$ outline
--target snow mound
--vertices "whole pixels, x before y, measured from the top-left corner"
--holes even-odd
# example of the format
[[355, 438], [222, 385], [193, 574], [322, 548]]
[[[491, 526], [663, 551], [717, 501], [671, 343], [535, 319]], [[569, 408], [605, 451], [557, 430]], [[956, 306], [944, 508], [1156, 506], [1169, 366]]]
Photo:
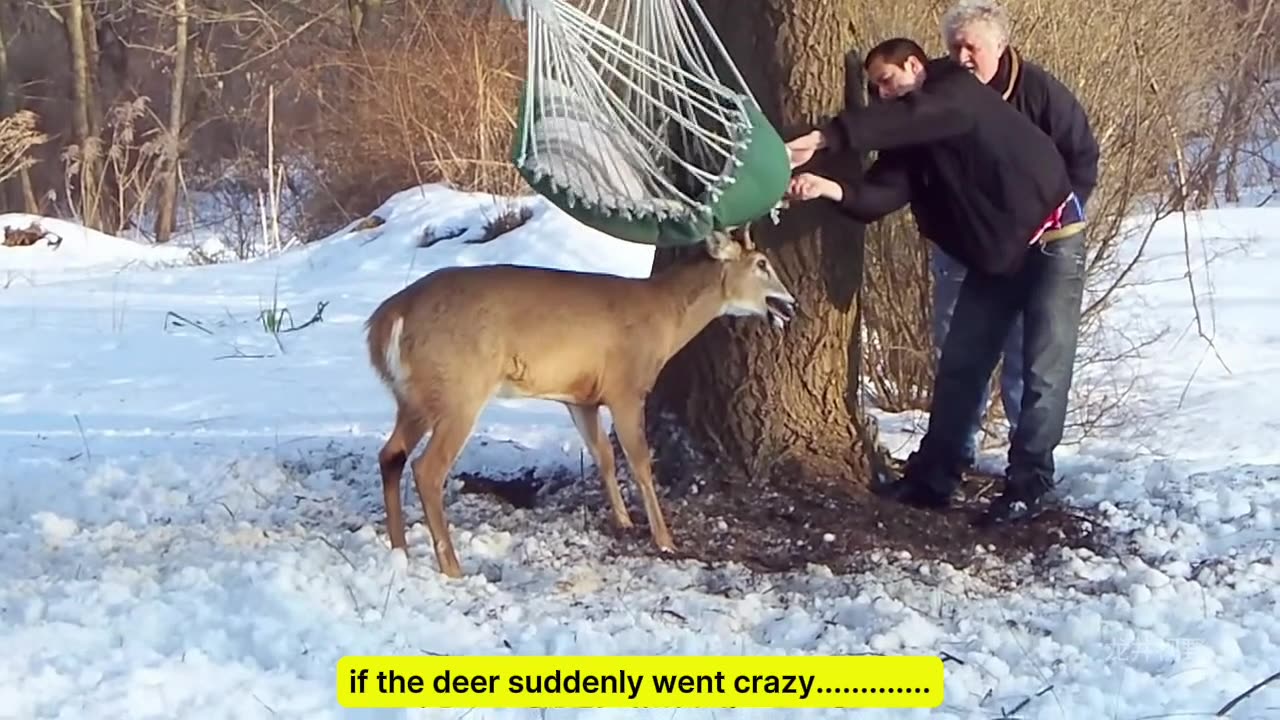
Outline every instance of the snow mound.
[[0, 214], [0, 228], [7, 230], [26, 230], [34, 225], [43, 235], [34, 244], [21, 246], [0, 246], [0, 272], [16, 273], [53, 272], [76, 270], [91, 270], [106, 271], [127, 269], [132, 266], [153, 267], [180, 265], [191, 262], [190, 249], [177, 246], [151, 245], [106, 234], [67, 221], [20, 213]]
[[[361, 281], [380, 275], [401, 280], [406, 276], [416, 277], [446, 266], [506, 263], [639, 277], [648, 276], [653, 254], [653, 247], [624, 241], [585, 227], [542, 198], [502, 198], [480, 193], [462, 193], [437, 185], [427, 185], [399, 192], [366, 217], [282, 260], [300, 267], [297, 280], [322, 284], [340, 284], [350, 279]], [[518, 216], [524, 213], [529, 217], [517, 227], [492, 239], [485, 240], [486, 225], [504, 216]]]

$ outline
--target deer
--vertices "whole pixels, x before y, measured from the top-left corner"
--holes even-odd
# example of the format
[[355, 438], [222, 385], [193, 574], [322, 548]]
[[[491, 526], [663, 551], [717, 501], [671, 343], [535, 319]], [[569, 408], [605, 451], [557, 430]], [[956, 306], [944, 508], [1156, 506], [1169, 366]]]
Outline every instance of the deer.
[[615, 457], [599, 416], [601, 406], [610, 410], [616, 435], [642, 499], [653, 543], [665, 555], [676, 549], [655, 492], [644, 420], [646, 398], [669, 359], [719, 316], [766, 317], [779, 332], [795, 317], [797, 302], [764, 253], [756, 247], [745, 227], [713, 231], [700, 244], [704, 250], [644, 278], [511, 264], [448, 266], [424, 275], [380, 303], [364, 323], [370, 364], [396, 403], [395, 424], [378, 455], [390, 548], [408, 554], [400, 490], [405, 463], [427, 433], [431, 438], [411, 467], [440, 572], [454, 579], [462, 576], [443, 506], [444, 484], [485, 406], [494, 398], [539, 399], [563, 403], [591, 455], [609, 503], [613, 525], [624, 531], [634, 527], [617, 483]]

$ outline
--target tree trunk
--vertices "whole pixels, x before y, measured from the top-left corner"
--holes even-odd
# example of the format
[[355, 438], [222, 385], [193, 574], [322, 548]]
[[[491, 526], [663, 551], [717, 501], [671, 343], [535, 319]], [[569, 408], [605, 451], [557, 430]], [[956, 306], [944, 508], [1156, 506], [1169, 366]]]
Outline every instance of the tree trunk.
[[102, 230], [100, 211], [102, 199], [99, 184], [101, 159], [101, 149], [97, 146], [96, 119], [92, 111], [93, 103], [93, 89], [90, 60], [90, 51], [85, 31], [88, 23], [85, 14], [84, 0], [70, 0], [62, 18], [72, 59], [73, 85], [73, 126], [81, 153], [80, 166], [81, 222], [90, 228]]
[[[3, 24], [3, 17], [0, 15], [0, 116], [10, 116], [23, 107], [23, 98], [15, 91], [9, 74], [7, 42], [7, 31]], [[7, 185], [5, 195], [5, 210], [20, 204], [24, 206], [27, 213], [36, 214], [40, 211], [36, 201], [29, 171], [25, 167], [18, 171], [18, 178], [20, 185], [18, 189], [18, 200], [12, 198], [12, 184]]]
[[[871, 475], [875, 433], [860, 409], [859, 376], [860, 356], [858, 298], [862, 279], [864, 226], [842, 217], [828, 202], [813, 202], [786, 210], [776, 227], [767, 217], [752, 227], [753, 239], [770, 254], [780, 274], [799, 301], [797, 318], [780, 334], [762, 320], [733, 318], [716, 321], [672, 359], [661, 375], [648, 404], [650, 431], [662, 477], [677, 478], [693, 470], [687, 463], [737, 470], [744, 478], [815, 478], [864, 488]], [[723, 43], [772, 122], [784, 131], [823, 119], [847, 104], [862, 104], [865, 88], [858, 51], [853, 51], [852, 5], [836, 0], [705, 0], [704, 7]], [[689, 249], [657, 251], [654, 270], [670, 263]], [[840, 158], [845, 176], [857, 173], [862, 157]]]
[[172, 78], [169, 115], [164, 168], [155, 232], [157, 243], [168, 242], [172, 234], [176, 210], [179, 161], [181, 154], [181, 137], [183, 124], [184, 92], [186, 77], [188, 34], [188, 16], [186, 0], [174, 0], [174, 9], [176, 29], [175, 58]]
[[75, 4], [80, 4], [83, 23], [82, 28], [85, 55], [86, 83], [89, 90], [86, 99], [90, 131], [95, 137], [99, 134], [104, 114], [99, 95], [100, 85], [99, 81], [100, 55], [98, 40], [98, 25], [95, 17], [93, 0], [76, 0]]

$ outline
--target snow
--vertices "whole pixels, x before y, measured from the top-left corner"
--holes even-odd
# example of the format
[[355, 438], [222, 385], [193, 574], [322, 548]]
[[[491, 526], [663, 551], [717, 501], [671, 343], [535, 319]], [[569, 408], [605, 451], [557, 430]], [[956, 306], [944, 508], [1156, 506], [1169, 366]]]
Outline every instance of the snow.
[[63, 280], [88, 274], [100, 275], [127, 269], [138, 264], [144, 267], [184, 264], [189, 260], [189, 250], [178, 247], [150, 246], [104, 234], [71, 222], [27, 214], [14, 213], [0, 215], [0, 223], [4, 228], [27, 229], [34, 223], [45, 234], [29, 247], [5, 248], [0, 265], [6, 276], [8, 288], [16, 283], [34, 286], [43, 283], [46, 274], [52, 279]]
[[[1136, 718], [1171, 713], [1209, 714], [1280, 667], [1280, 453], [1277, 449], [1280, 297], [1267, 288], [1280, 269], [1280, 207], [1218, 209], [1187, 218], [1199, 306], [1217, 356], [1194, 329], [1181, 218], [1160, 221], [1138, 269], [1143, 284], [1125, 292], [1115, 316], [1148, 329], [1173, 328], [1133, 370], [1143, 378], [1141, 401], [1158, 421], [1061, 450], [1062, 494], [1072, 504], [1103, 509], [1114, 527], [1137, 530], [1136, 544], [1106, 557], [1066, 550], [1052, 576], [1010, 589], [943, 564], [886, 556], [876, 573], [841, 577], [821, 567], [790, 575], [755, 575], [741, 567], [607, 557], [598, 518], [505, 508], [450, 486], [448, 512], [465, 578], [450, 581], [437, 573], [416, 494], [406, 482], [410, 558], [388, 552], [375, 454], [392, 422], [393, 406], [366, 363], [361, 324], [378, 301], [437, 266], [505, 261], [644, 276], [652, 251], [586, 230], [540, 200], [520, 199], [534, 214], [525, 227], [477, 245], [485, 218], [506, 207], [490, 197], [428, 186], [399, 193], [375, 213], [386, 222], [374, 228], [349, 227], [320, 242], [254, 261], [200, 265], [186, 251], [104, 236], [41, 218], [64, 239], [59, 247], [0, 248], [0, 325], [12, 338], [0, 352], [0, 647], [0, 718], [517, 718], [538, 711], [448, 710], [347, 711], [334, 702], [334, 666], [341, 656], [363, 654], [762, 654], [947, 653], [946, 702], [936, 711], [863, 710], [867, 718], [991, 718], [1026, 702], [1016, 718]], [[577, 468], [584, 451], [567, 413], [555, 403], [501, 400], [486, 409], [455, 470], [502, 474], [525, 466]], [[547, 710], [546, 717], [781, 717], [764, 710], [605, 711]], [[1278, 717], [1280, 684], [1241, 701], [1232, 719]], [[284, 327], [309, 320], [322, 302], [322, 321], [294, 332], [267, 333], [263, 313], [286, 308]], [[886, 439], [902, 452], [912, 442], [911, 417], [886, 417]], [[426, 227], [463, 234], [419, 249]], [[786, 717], [849, 717], [845, 711], [812, 709]], [[31, 217], [4, 215], [0, 224], [26, 226]]]

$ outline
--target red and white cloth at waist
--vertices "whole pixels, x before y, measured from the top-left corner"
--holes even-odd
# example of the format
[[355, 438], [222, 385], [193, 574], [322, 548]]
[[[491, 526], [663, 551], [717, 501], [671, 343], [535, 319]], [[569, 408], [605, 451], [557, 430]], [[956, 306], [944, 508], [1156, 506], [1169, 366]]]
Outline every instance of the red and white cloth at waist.
[[1075, 194], [1071, 193], [1063, 203], [1056, 207], [1035, 233], [1028, 243], [1030, 245], [1037, 243], [1046, 232], [1060, 229], [1069, 224], [1083, 220], [1083, 213]]

